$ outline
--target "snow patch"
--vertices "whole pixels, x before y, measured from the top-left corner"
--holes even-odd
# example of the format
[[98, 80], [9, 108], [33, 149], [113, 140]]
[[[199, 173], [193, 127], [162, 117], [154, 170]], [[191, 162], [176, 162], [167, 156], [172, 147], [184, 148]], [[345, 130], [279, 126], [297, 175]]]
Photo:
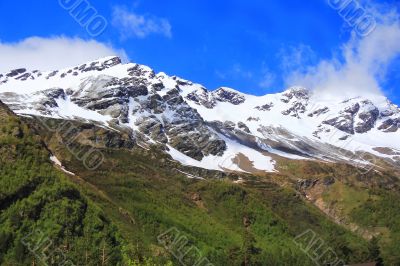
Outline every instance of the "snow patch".
[[70, 175], [76, 176], [75, 175], [75, 174], [65, 169], [64, 165], [63, 167], [62, 165], [58, 158], [57, 157], [52, 155], [51, 157], [50, 155], [50, 160], [64, 172]]

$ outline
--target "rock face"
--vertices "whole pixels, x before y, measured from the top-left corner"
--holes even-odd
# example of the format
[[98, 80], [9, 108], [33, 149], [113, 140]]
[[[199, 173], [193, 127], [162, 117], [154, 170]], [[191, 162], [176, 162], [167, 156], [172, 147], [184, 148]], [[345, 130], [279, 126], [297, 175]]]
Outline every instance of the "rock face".
[[303, 88], [293, 88], [282, 94], [282, 96], [281, 101], [285, 103], [290, 107], [282, 111], [282, 114], [287, 116], [289, 115], [300, 119], [300, 115], [306, 112], [310, 95], [309, 91]]
[[245, 102], [245, 97], [241, 95], [237, 92], [232, 91], [226, 88], [219, 88], [219, 89], [212, 93], [214, 97], [217, 101], [224, 102], [228, 102], [234, 105], [239, 105]]
[[[210, 162], [231, 153], [237, 155], [240, 149], [251, 149], [247, 154], [249, 162], [257, 162], [251, 156], [257, 152], [270, 153], [291, 159], [295, 156], [305, 159], [312, 158], [320, 160], [349, 160], [348, 154], [341, 154], [342, 150], [357, 150], [343, 144], [354, 140], [359, 143], [372, 147], [386, 147], [387, 143], [394, 143], [390, 148], [400, 149], [399, 127], [400, 123], [400, 109], [385, 99], [365, 99], [361, 97], [337, 101], [320, 102], [313, 92], [301, 87], [293, 87], [281, 93], [262, 96], [252, 96], [224, 87], [211, 91], [198, 84], [177, 77], [155, 72], [148, 67], [137, 64], [122, 64], [118, 57], [108, 57], [67, 69], [45, 72], [17, 69], [0, 75], [0, 97], [11, 109], [20, 114], [72, 119], [92, 123], [115, 130], [127, 130], [130, 134], [133, 144], [143, 140], [146, 144], [162, 145], [166, 151], [171, 147], [179, 151], [186, 161], [190, 158], [199, 161], [207, 158]], [[105, 136], [100, 142], [116, 147], [120, 145], [129, 147], [131, 144], [122, 144], [111, 136]], [[363, 136], [370, 136], [374, 143], [365, 143]], [[386, 135], [391, 141], [385, 141]]]
[[323, 120], [323, 124], [326, 124], [334, 127], [340, 130], [349, 134], [354, 134], [354, 120], [352, 115], [351, 114], [341, 113], [341, 116], [337, 117], [324, 121]]
[[[200, 115], [184, 101], [177, 88], [170, 89], [162, 96], [152, 91], [151, 83], [146, 80], [135, 77], [119, 79], [105, 76], [101, 76], [93, 80], [88, 80], [71, 96], [71, 100], [79, 106], [113, 117], [115, 123], [122, 125], [132, 123], [137, 127], [139, 132], [144, 134], [151, 139], [165, 144], [168, 143], [185, 154], [195, 159], [200, 160], [205, 156], [210, 155], [220, 155], [226, 149], [224, 141], [218, 139], [216, 135], [209, 131]], [[130, 73], [142, 73], [142, 71], [136, 68]]]
[[246, 125], [246, 124], [242, 122], [238, 122], [238, 128], [247, 133], [251, 133], [249, 129]]
[[199, 105], [201, 105], [209, 109], [214, 108], [218, 102], [225, 102], [230, 103], [234, 105], [239, 105], [245, 102], [245, 97], [239, 93], [231, 90], [227, 88], [220, 88], [215, 91], [211, 92], [206, 90], [205, 88], [201, 87], [201, 88], [190, 93], [185, 97], [189, 100], [194, 102]]
[[349, 134], [361, 133], [366, 133], [375, 127], [378, 119], [380, 115], [380, 111], [371, 101], [367, 100], [363, 100], [359, 102], [354, 102], [355, 100], [343, 102], [346, 104], [344, 109], [340, 111], [338, 116], [327, 120], [323, 121], [323, 123], [334, 127], [340, 130]]
[[315, 186], [319, 181], [318, 179], [312, 179], [314, 180], [306, 179], [298, 179], [297, 182], [296, 189], [302, 191], [302, 190], [306, 190], [311, 188]]
[[[26, 72], [26, 69], [24, 68], [19, 68], [21, 69], [17, 69], [10, 71], [11, 72], [5, 75], [7, 77], [14, 77]], [[20, 78], [19, 76], [18, 78]]]
[[263, 106], [257, 106], [254, 108], [260, 111], [270, 111], [273, 107], [275, 105], [271, 102], [272, 103], [261, 105]]
[[203, 87], [201, 87], [201, 88], [190, 93], [186, 96], [186, 100], [187, 99], [194, 102], [199, 105], [203, 106], [209, 109], [211, 109], [215, 107], [216, 105], [216, 100], [210, 92], [208, 91]]
[[378, 129], [383, 131], [386, 132], [397, 132], [400, 126], [400, 118], [396, 118], [394, 119], [388, 118], [390, 119], [385, 120], [379, 127]]
[[321, 107], [323, 108], [319, 108], [316, 110], [312, 111], [307, 115], [310, 117], [321, 116], [319, 115], [326, 114], [328, 111], [329, 113], [329, 108], [327, 107]]
[[362, 106], [361, 109], [357, 115], [357, 118], [358, 122], [356, 123], [354, 128], [355, 132], [360, 133], [365, 133], [374, 128], [379, 115], [379, 109], [373, 105], [373, 103], [369, 101], [364, 101]]

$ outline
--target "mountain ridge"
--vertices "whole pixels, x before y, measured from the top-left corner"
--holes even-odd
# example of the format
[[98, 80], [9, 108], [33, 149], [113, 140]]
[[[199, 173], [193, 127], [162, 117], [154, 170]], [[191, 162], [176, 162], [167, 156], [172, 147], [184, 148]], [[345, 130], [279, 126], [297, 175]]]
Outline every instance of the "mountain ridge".
[[[149, 265], [162, 265], [174, 258], [162, 244], [156, 241], [158, 236], [170, 228], [176, 228], [190, 239], [214, 265], [242, 265], [245, 260], [257, 265], [273, 264], [312, 265], [311, 259], [293, 239], [311, 229], [335, 252], [322, 259], [352, 263], [379, 260], [381, 255], [387, 263], [397, 263], [399, 229], [397, 216], [386, 220], [389, 214], [398, 213], [399, 184], [398, 173], [386, 169], [385, 160], [377, 162], [374, 171], [361, 172], [356, 168], [365, 165], [356, 161], [357, 153], [322, 141], [303, 134], [303, 128], [291, 127], [300, 125], [313, 126], [338, 117], [330, 117], [325, 108], [311, 106], [308, 91], [298, 88], [262, 98], [244, 96], [226, 88], [211, 92], [182, 79], [153, 74], [146, 68], [130, 66], [121, 68], [120, 64], [105, 68], [100, 61], [98, 65], [85, 64], [92, 70], [82, 71], [82, 78], [71, 73], [61, 78], [62, 72], [45, 79], [35, 88], [21, 80], [11, 81], [19, 86], [0, 85], [1, 99], [6, 99], [8, 106], [19, 112], [21, 125], [38, 133], [36, 139], [48, 148], [41, 157], [47, 168], [56, 168], [82, 195], [83, 203], [90, 199], [95, 206], [101, 208], [112, 230], [111, 237], [95, 234], [96, 244], [91, 244], [88, 257], [82, 237], [60, 238], [60, 246], [66, 241], [73, 249], [67, 247], [67, 255], [75, 261], [101, 261], [104, 256], [104, 249], [114, 251], [114, 260], [104, 265], [120, 261], [147, 266], [148, 258], [153, 258]], [[351, 120], [355, 136], [370, 134], [355, 131], [360, 113], [369, 112], [373, 115], [375, 109], [364, 99], [350, 99], [340, 105], [344, 121]], [[78, 151], [94, 148], [105, 155], [103, 163], [96, 169], [88, 169], [79, 157], [73, 155], [69, 146], [71, 142]], [[0, 262], [32, 261], [32, 255], [27, 252], [19, 258], [18, 238], [13, 239], [14, 243], [5, 242], [5, 249], [0, 247]], [[11, 211], [18, 210], [19, 202], [0, 214], [0, 222], [8, 240], [16, 216]], [[8, 129], [2, 141], [9, 142], [9, 135], [19, 137], [21, 132], [3, 124]], [[52, 211], [46, 228], [57, 228], [57, 211]], [[382, 149], [381, 152], [391, 157], [399, 156], [391, 149]], [[46, 120], [60, 126], [55, 130], [48, 130]], [[23, 184], [25, 175], [17, 176], [13, 185]], [[379, 110], [379, 115], [392, 116], [389, 109]], [[396, 132], [377, 131], [384, 136], [396, 136]], [[7, 183], [10, 175], [5, 171], [0, 180]], [[62, 220], [76, 219], [79, 215], [64, 215]], [[336, 138], [351, 134], [339, 129]], [[73, 205], [77, 213], [86, 205]], [[69, 198], [61, 194], [58, 200], [68, 202]], [[3, 158], [8, 158], [9, 151], [0, 149], [4, 154]], [[198, 97], [198, 101], [188, 98], [190, 93]], [[41, 199], [52, 202], [48, 197], [44, 194]], [[378, 130], [376, 125], [366, 132]], [[62, 184], [60, 191], [64, 191], [67, 184]], [[113, 239], [114, 235], [118, 236], [118, 244]], [[61, 86], [51, 87], [57, 81]], [[72, 125], [73, 131], [63, 125]], [[31, 221], [24, 216], [23, 223]], [[29, 145], [17, 145], [22, 149]], [[45, 184], [44, 189], [52, 188]], [[12, 160], [7, 164], [13, 166]]]
[[150, 144], [160, 143], [171, 156], [182, 163], [215, 170], [233, 170], [244, 171], [238, 164], [232, 162], [238, 159], [240, 151], [244, 157], [252, 163], [252, 167], [260, 171], [276, 171], [276, 156], [294, 159], [315, 159], [325, 161], [347, 161], [361, 167], [372, 168], [376, 160], [371, 161], [364, 158], [368, 156], [375, 157], [396, 168], [399, 163], [400, 147], [400, 109], [383, 96], [372, 100], [361, 97], [339, 101], [333, 100], [329, 102], [316, 100], [315, 93], [302, 87], [292, 87], [280, 93], [257, 96], [242, 93], [230, 88], [222, 87], [209, 92], [204, 86], [173, 76], [169, 76], [162, 72], [157, 74], [149, 67], [133, 63], [123, 64], [119, 57], [108, 57], [65, 69], [46, 72], [35, 71], [29, 72], [24, 69], [18, 69], [0, 75], [0, 99], [4, 100], [16, 113], [23, 115], [34, 115], [91, 121], [116, 130], [127, 130], [132, 132], [132, 138], [139, 142]]

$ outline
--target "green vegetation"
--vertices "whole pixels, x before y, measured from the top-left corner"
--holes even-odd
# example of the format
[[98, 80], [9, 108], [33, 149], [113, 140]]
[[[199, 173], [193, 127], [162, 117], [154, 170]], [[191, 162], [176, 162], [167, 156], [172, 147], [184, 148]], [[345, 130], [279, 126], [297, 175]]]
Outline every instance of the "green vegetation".
[[[191, 180], [174, 169], [177, 165], [167, 160], [166, 156], [156, 152], [139, 150], [130, 151], [116, 150], [104, 150], [107, 159], [99, 169], [94, 172], [85, 170], [79, 162], [74, 160], [65, 163], [70, 170], [81, 173], [81, 177], [85, 180], [88, 191], [92, 190], [90, 186], [95, 186], [98, 192], [88, 193], [93, 201], [102, 206], [117, 225], [125, 237], [133, 245], [129, 253], [134, 257], [157, 257], [156, 261], [162, 264], [169, 256], [157, 241], [157, 236], [173, 227], [189, 239], [189, 243], [198, 248], [204, 256], [216, 265], [241, 265], [245, 262], [249, 265], [310, 265], [314, 264], [294, 241], [294, 237], [311, 228], [326, 244], [328, 248], [332, 248], [340, 259], [350, 262], [366, 261], [369, 256], [367, 242], [332, 222], [316, 208], [306, 203], [292, 189], [284, 189], [259, 177], [245, 186], [234, 184], [229, 179], [219, 180], [209, 179], [205, 181]], [[106, 195], [107, 201], [98, 194]]]
[[390, 233], [386, 236], [384, 235], [379, 243], [382, 251], [382, 256], [386, 265], [396, 265], [400, 264], [400, 204], [399, 206], [400, 199], [400, 195], [397, 193], [379, 190], [374, 192], [375, 196], [374, 198], [370, 198], [363, 204], [354, 210], [352, 214], [353, 220], [364, 227], [369, 228], [383, 227], [388, 229]]
[[358, 189], [351, 186], [347, 186], [341, 182], [337, 182], [329, 188], [329, 193], [325, 193], [323, 196], [325, 202], [329, 202], [340, 206], [344, 215], [350, 215], [354, 208], [358, 207], [358, 206], [366, 201], [370, 196], [367, 189]]
[[[303, 250], [312, 243], [303, 238], [301, 244], [297, 237], [309, 231], [323, 244], [324, 250], [331, 248], [333, 252], [324, 258], [324, 262], [341, 259], [350, 264], [383, 258], [396, 264], [396, 245], [389, 241], [384, 243], [388, 249], [384, 255], [380, 248], [383, 242], [376, 238], [369, 242], [333, 222], [312, 204], [305, 202], [294, 189], [277, 185], [272, 177], [245, 176], [251, 180], [242, 185], [234, 184], [229, 178], [219, 179], [193, 180], [177, 170], [180, 166], [158, 150], [104, 148], [105, 161], [98, 170], [90, 171], [63, 146], [59, 135], [46, 131], [33, 121], [22, 122], [14, 116], [0, 117], [0, 265], [39, 265], [45, 253], [48, 265], [57, 265], [66, 260], [78, 265], [179, 265], [179, 255], [189, 250], [189, 254], [180, 258], [190, 266], [199, 258], [217, 265], [315, 265], [311, 258], [315, 249]], [[383, 215], [393, 212], [400, 213], [395, 204], [389, 205], [389, 198], [382, 202], [372, 201], [369, 207], [362, 205], [370, 199], [362, 193], [361, 201], [351, 209], [358, 208], [353, 217], [365, 226], [387, 226], [395, 231], [398, 226], [394, 217], [390, 222], [377, 219], [374, 225], [370, 224], [369, 218], [381, 205], [390, 206], [381, 211]], [[48, 149], [52, 150], [68, 170], [78, 175], [69, 177], [50, 164]], [[312, 165], [307, 174], [324, 175]], [[40, 136], [34, 133], [33, 126]]]
[[[363, 185], [358, 182], [349, 182], [343, 183], [338, 181], [327, 189], [323, 194], [324, 202], [333, 209], [337, 210], [337, 214], [358, 227], [357, 231], [361, 233], [366, 237], [370, 238], [370, 254], [371, 260], [379, 261], [383, 260], [385, 265], [400, 265], [400, 207], [398, 203], [400, 200], [400, 193], [396, 188], [396, 183], [392, 183], [392, 189], [383, 189], [370, 184], [368, 180]], [[372, 186], [367, 188], [366, 184]]]
[[77, 187], [69, 182], [62, 174], [55, 170], [49, 159], [49, 153], [44, 147], [39, 137], [17, 118], [13, 116], [3, 116], [0, 120], [0, 250], [0, 265], [38, 265], [41, 260], [51, 265], [58, 265], [64, 262], [69, 261], [74, 263], [83, 262], [87, 265], [101, 265], [104, 260], [108, 263], [102, 265], [114, 265], [122, 264], [121, 239], [116, 229], [106, 217], [104, 213], [83, 196]]

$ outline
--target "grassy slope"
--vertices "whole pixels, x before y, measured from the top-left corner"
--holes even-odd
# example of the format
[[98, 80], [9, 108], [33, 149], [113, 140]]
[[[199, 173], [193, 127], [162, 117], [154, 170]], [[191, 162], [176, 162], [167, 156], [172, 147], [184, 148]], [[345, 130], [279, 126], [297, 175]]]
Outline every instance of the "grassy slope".
[[[49, 159], [50, 154], [42, 144], [40, 138], [23, 123], [3, 106], [0, 106], [0, 265], [39, 265], [40, 259], [44, 259], [43, 251], [48, 257], [46, 264], [53, 265], [61, 264], [62, 261], [70, 261], [76, 264], [87, 261], [86, 265], [100, 265], [103, 260], [101, 251], [106, 250], [107, 265], [116, 265], [122, 262], [122, 247], [116, 227], [112, 225], [104, 213], [82, 194], [78, 188], [65, 178], [66, 177], [54, 168]], [[61, 253], [66, 256], [64, 260]], [[45, 249], [49, 243], [49, 249]]]
[[130, 243], [129, 250], [131, 257], [157, 257], [159, 262], [164, 262], [171, 257], [157, 241], [157, 236], [174, 226], [189, 239], [190, 243], [200, 249], [203, 255], [216, 265], [241, 265], [245, 261], [253, 265], [312, 265], [313, 263], [308, 257], [293, 241], [296, 236], [309, 229], [314, 231], [344, 260], [350, 262], [367, 261], [369, 257], [366, 241], [333, 223], [314, 206], [302, 200], [294, 190], [289, 188], [285, 189], [262, 178], [250, 177], [255, 180], [244, 185], [234, 184], [228, 179], [219, 180], [211, 179], [204, 181], [191, 180], [174, 169], [180, 166], [168, 160], [168, 157], [157, 151], [145, 151], [141, 149], [126, 150], [122, 149], [102, 149], [106, 159], [99, 169], [92, 171], [85, 169], [83, 165], [58, 144], [59, 135], [46, 137], [50, 147], [58, 152], [68, 170], [79, 174], [79, 180], [75, 178], [76, 182], [86, 189], [86, 194], [99, 205], [118, 226], [125, 238]]
[[[57, 241], [76, 262], [85, 264], [86, 254], [90, 254], [87, 260], [94, 264], [101, 264], [102, 246], [107, 252], [110, 265], [115, 265], [124, 258], [127, 264], [130, 258], [141, 258], [142, 262], [151, 256], [157, 264], [168, 264], [171, 258], [177, 266], [177, 261], [157, 240], [157, 236], [171, 228], [175, 228], [188, 238], [189, 246], [195, 246], [215, 265], [243, 265], [314, 265], [312, 261], [293, 241], [296, 236], [309, 229], [313, 231], [346, 262], [363, 262], [372, 259], [371, 248], [366, 241], [332, 222], [318, 209], [305, 201], [291, 187], [283, 188], [272, 182], [276, 177], [248, 177], [253, 180], [244, 184], [234, 184], [228, 178], [220, 180], [210, 179], [203, 181], [192, 180], [175, 170], [179, 165], [169, 161], [167, 157], [156, 150], [146, 151], [139, 149], [101, 149], [106, 156], [105, 162], [95, 171], [88, 171], [65, 147], [61, 136], [52, 134], [31, 121], [45, 139], [46, 144], [63, 162], [67, 169], [79, 175], [67, 180], [51, 166], [48, 160], [48, 154], [36, 139], [32, 145], [38, 145], [34, 150], [43, 155], [33, 154], [29, 156], [25, 151], [15, 158], [9, 155], [12, 149], [31, 149], [24, 134], [21, 146], [16, 146], [12, 139], [10, 146], [2, 150], [1, 158], [7, 162], [2, 162], [1, 182], [10, 183], [5, 191], [1, 191], [0, 197], [11, 195], [22, 185], [36, 184], [28, 194], [20, 195], [3, 209], [0, 218], [0, 239], [9, 239], [10, 232], [14, 232], [11, 239], [0, 243], [2, 261], [14, 265], [18, 260], [22, 266], [33, 259], [25, 250], [21, 259], [15, 254], [19, 253], [18, 238], [33, 228], [39, 227]], [[8, 181], [14, 170], [14, 165], [22, 165], [22, 175], [14, 175], [15, 182]], [[306, 177], [312, 174], [323, 176], [310, 170], [297, 167]], [[9, 129], [3, 134], [6, 140], [10, 134]], [[43, 174], [25, 175], [30, 171]], [[360, 210], [359, 216], [367, 215]], [[12, 227], [16, 220], [18, 227]], [[36, 182], [37, 175], [42, 177]]]
[[315, 187], [307, 191], [308, 195], [315, 196], [315, 191], [320, 192], [320, 197], [329, 210], [334, 212], [336, 216], [340, 217], [344, 224], [355, 230], [360, 234], [370, 237], [374, 236], [371, 242], [378, 240], [381, 255], [385, 265], [400, 265], [400, 259], [400, 216], [400, 184], [398, 172], [378, 168], [379, 171], [371, 171], [367, 173], [361, 173], [353, 167], [346, 165], [338, 165], [311, 163], [306, 164], [302, 163], [290, 162], [282, 173], [294, 181], [296, 178], [325, 180], [329, 178], [334, 178], [335, 182], [328, 186], [321, 185], [321, 182]]

